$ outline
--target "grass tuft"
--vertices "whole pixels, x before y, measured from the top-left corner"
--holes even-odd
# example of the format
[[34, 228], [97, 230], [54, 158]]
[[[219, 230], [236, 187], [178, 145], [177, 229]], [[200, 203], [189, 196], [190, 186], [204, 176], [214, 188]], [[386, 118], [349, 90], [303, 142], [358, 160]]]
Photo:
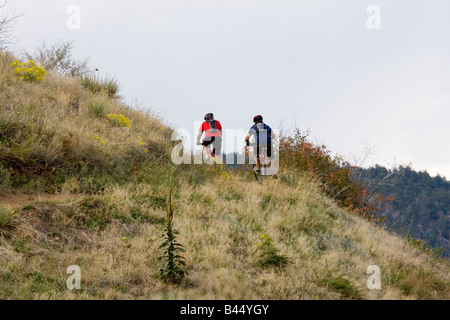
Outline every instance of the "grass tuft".
[[0, 206], [0, 236], [5, 236], [5, 237], [9, 236], [14, 229], [15, 226], [14, 215], [13, 211], [1, 205]]
[[79, 81], [82, 86], [89, 91], [94, 94], [105, 94], [108, 98], [118, 100], [122, 98], [119, 94], [120, 88], [120, 84], [116, 79], [109, 77], [100, 78], [96, 76], [88, 74], [86, 74], [79, 77]]

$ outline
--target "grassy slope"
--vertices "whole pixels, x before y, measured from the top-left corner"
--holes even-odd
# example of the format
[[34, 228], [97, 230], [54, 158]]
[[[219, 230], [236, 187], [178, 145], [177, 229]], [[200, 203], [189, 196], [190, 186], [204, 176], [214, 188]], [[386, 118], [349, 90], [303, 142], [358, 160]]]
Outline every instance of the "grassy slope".
[[[179, 285], [167, 285], [158, 280], [156, 260], [165, 216], [165, 199], [168, 193], [167, 177], [171, 130], [155, 118], [111, 100], [102, 94], [92, 95], [73, 79], [49, 74], [42, 84], [23, 83], [10, 73], [11, 58], [0, 53], [0, 200], [4, 211], [15, 214], [0, 236], [0, 299], [93, 298], [279, 299], [449, 299], [449, 263], [415, 247], [413, 242], [408, 242], [340, 208], [321, 193], [316, 182], [311, 178], [282, 173], [279, 180], [267, 180], [261, 185], [254, 183], [248, 174], [225, 174], [220, 169], [201, 166], [176, 168], [175, 227], [180, 231], [179, 240], [185, 247], [189, 276]], [[279, 251], [293, 262], [284, 268], [262, 268], [257, 265], [257, 249], [261, 232], [270, 235]], [[70, 265], [79, 265], [82, 271], [82, 291], [73, 292], [65, 289], [66, 269]], [[367, 290], [368, 265], [379, 265], [382, 273], [382, 290]], [[131, 119], [131, 128], [117, 127], [106, 121], [106, 113], [122, 114]], [[93, 112], [92, 106], [102, 104], [107, 112]], [[95, 134], [103, 138], [104, 144], [93, 138]], [[145, 144], [139, 145], [138, 135]]]

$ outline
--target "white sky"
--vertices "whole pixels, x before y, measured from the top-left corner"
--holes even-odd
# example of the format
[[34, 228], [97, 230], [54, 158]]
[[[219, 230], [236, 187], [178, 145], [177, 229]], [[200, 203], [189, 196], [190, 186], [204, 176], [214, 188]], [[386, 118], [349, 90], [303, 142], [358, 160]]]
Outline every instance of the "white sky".
[[[326, 144], [330, 150], [351, 157], [362, 153], [367, 143], [376, 151], [364, 165], [380, 164], [387, 166], [411, 163], [416, 170], [426, 170], [433, 175], [439, 173], [450, 179], [450, 89], [450, 0], [370, 0], [310, 0], [164, 0], [160, 1], [108, 0], [10, 0], [2, 12], [24, 13], [14, 29], [19, 41], [9, 49], [19, 51], [22, 47], [31, 51], [43, 41], [54, 44], [58, 39], [75, 40], [75, 53], [78, 58], [90, 57], [91, 65], [99, 67], [101, 74], [114, 76], [120, 81], [126, 102], [134, 101], [157, 112], [173, 127], [194, 130], [193, 123], [202, 119], [205, 113], [213, 112], [225, 128], [249, 128], [254, 115], [262, 114], [269, 125], [291, 129], [295, 123], [303, 130], [310, 129], [317, 142]], [[381, 8], [381, 30], [369, 30], [365, 24], [369, 16], [366, 11], [370, 4]], [[67, 26], [69, 4], [81, 8], [81, 30], [69, 30]]]

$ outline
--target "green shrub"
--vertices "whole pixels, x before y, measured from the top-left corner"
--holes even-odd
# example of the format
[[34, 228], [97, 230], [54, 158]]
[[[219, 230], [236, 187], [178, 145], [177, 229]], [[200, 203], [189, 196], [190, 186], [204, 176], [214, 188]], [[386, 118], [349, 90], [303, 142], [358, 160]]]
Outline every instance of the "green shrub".
[[60, 40], [58, 42], [49, 46], [45, 43], [42, 43], [40, 47], [38, 47], [34, 53], [25, 52], [25, 56], [29, 59], [36, 56], [36, 61], [46, 69], [55, 71], [63, 75], [69, 75], [73, 76], [85, 74], [89, 72], [88, 59], [80, 60], [75, 60], [72, 53], [73, 47], [73, 41], [68, 42]]

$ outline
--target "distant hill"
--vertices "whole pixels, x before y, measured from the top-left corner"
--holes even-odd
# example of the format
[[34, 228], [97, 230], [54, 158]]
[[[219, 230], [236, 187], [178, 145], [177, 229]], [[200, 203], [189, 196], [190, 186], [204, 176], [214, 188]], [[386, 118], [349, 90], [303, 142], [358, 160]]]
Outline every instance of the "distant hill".
[[387, 217], [385, 223], [388, 228], [404, 236], [409, 236], [425, 240], [431, 247], [436, 248], [442, 247], [444, 255], [450, 256], [450, 182], [440, 176], [432, 177], [426, 172], [422, 171], [418, 172], [408, 167], [404, 166], [391, 170], [381, 166], [377, 166], [367, 169], [359, 169], [358, 174], [361, 180], [365, 181], [368, 185], [370, 189], [374, 187], [383, 195], [387, 197], [395, 197], [395, 200], [387, 206], [382, 208], [381, 213]]

